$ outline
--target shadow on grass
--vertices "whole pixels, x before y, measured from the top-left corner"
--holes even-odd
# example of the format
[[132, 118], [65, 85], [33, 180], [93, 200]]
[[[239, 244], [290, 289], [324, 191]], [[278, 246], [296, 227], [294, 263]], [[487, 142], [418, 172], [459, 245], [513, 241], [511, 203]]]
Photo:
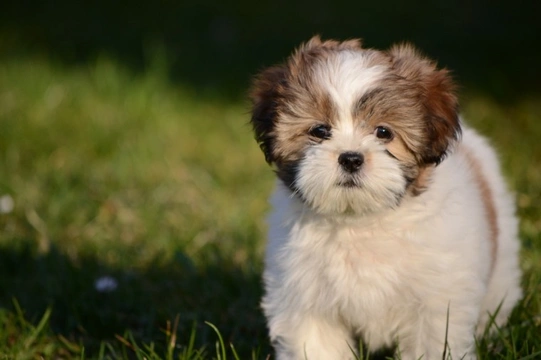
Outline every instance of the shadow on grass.
[[[44, 313], [48, 315], [47, 309], [52, 309], [49, 324], [55, 335], [84, 346], [86, 358], [96, 358], [104, 341], [111, 346], [107, 348], [113, 355], [128, 351], [121, 359], [138, 358], [141, 354], [130, 354], [131, 344], [143, 345], [153, 343], [155, 352], [165, 358], [168, 348], [166, 332], [177, 315], [179, 319], [175, 351], [180, 353], [187, 348], [193, 329], [196, 333], [195, 348], [206, 348], [206, 357], [215, 353], [216, 332], [204, 322], [208, 321], [218, 328], [227, 345], [233, 344], [241, 359], [267, 359], [272, 352], [268, 342], [264, 319], [258, 306], [261, 294], [260, 273], [237, 268], [225, 259], [212, 260], [205, 268], [197, 269], [186, 256], [179, 252], [172, 260], [165, 261], [158, 256], [143, 270], [128, 270], [106, 266], [96, 257], [86, 257], [73, 260], [53, 247], [47, 254], [38, 255], [28, 246], [0, 249], [0, 307], [16, 313], [12, 300], [16, 300], [30, 324], [38, 324]], [[478, 345], [483, 358], [492, 358], [497, 355], [502, 358], [517, 358], [511, 354], [538, 354], [539, 332], [538, 298], [539, 276], [534, 273], [527, 273], [524, 278], [525, 297], [513, 312], [509, 326], [498, 330], [498, 339], [481, 339]], [[96, 280], [105, 278], [115, 279], [117, 286], [113, 291], [97, 291]], [[368, 357], [372, 359], [387, 359], [393, 353], [388, 350]], [[129, 331], [130, 335], [123, 337]]]
[[[13, 298], [19, 303], [27, 320], [36, 325], [48, 307], [52, 308], [50, 326], [53, 332], [74, 342], [84, 344], [86, 356], [96, 356], [102, 341], [107, 341], [118, 347], [122, 346], [115, 336], [130, 331], [138, 343], [154, 343], [165, 355], [166, 341], [165, 330], [167, 322], [179, 317], [177, 344], [187, 346], [194, 325], [196, 329], [196, 348], [206, 346], [208, 354], [214, 352], [213, 346], [217, 339], [213, 330], [203, 322], [209, 321], [219, 329], [226, 343], [233, 343], [241, 359], [250, 358], [253, 350], [258, 348], [262, 359], [270, 352], [263, 316], [258, 306], [260, 295], [260, 275], [254, 271], [249, 273], [231, 266], [226, 259], [197, 270], [183, 254], [178, 253], [172, 261], [163, 261], [157, 257], [145, 270], [129, 270], [107, 267], [97, 257], [89, 257], [72, 260], [54, 248], [44, 255], [37, 255], [28, 246], [16, 250], [4, 248], [0, 249], [0, 308], [13, 309]], [[116, 290], [97, 292], [96, 281], [104, 277], [109, 277], [117, 281]]]

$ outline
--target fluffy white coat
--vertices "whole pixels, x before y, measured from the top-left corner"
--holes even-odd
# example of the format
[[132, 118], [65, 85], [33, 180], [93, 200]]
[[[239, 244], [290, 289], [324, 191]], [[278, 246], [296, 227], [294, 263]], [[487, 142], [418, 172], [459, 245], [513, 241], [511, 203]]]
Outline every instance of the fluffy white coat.
[[[501, 175], [496, 154], [484, 138], [462, 124], [462, 137], [440, 164], [427, 165], [430, 170], [425, 189], [417, 194], [405, 192], [408, 184], [405, 172], [411, 153], [403, 148], [427, 149], [419, 145], [426, 137], [423, 126], [415, 127], [423, 118], [400, 121], [400, 112], [388, 120], [363, 118], [351, 111], [357, 98], [379, 87], [384, 92], [391, 73], [417, 87], [420, 80], [435, 74], [436, 89], [446, 81], [431, 65], [405, 47], [391, 52], [392, 58], [361, 49], [357, 43], [322, 43], [316, 38], [292, 57], [287, 68], [271, 69], [255, 89], [254, 127], [269, 160], [293, 174], [294, 179], [289, 181], [288, 172], [284, 171], [273, 195], [264, 273], [265, 294], [262, 304], [278, 360], [338, 360], [355, 358], [356, 339], [360, 337], [371, 350], [397, 345], [397, 357], [404, 360], [441, 359], [444, 352], [454, 359], [475, 359], [475, 334], [482, 335], [493, 313], [496, 324], [503, 325], [521, 295], [518, 257], [517, 220], [514, 214], [514, 202]], [[324, 94], [333, 108], [328, 135], [287, 137], [305, 127], [307, 132], [322, 121], [304, 114], [306, 101], [316, 103]], [[337, 160], [340, 154], [351, 152], [364, 154], [361, 170], [345, 171]], [[382, 139], [376, 130], [383, 125], [396, 132], [396, 138]], [[496, 210], [492, 217], [487, 212], [487, 200]], [[292, 171], [286, 169], [290, 157], [295, 164]], [[416, 114], [411, 103], [404, 113]], [[308, 141], [296, 150], [294, 141]], [[414, 70], [400, 70], [404, 63]], [[454, 99], [444, 94], [442, 102]], [[398, 97], [396, 106], [405, 106]], [[273, 109], [281, 100], [282, 108]], [[349, 180], [353, 185], [341, 186]]]

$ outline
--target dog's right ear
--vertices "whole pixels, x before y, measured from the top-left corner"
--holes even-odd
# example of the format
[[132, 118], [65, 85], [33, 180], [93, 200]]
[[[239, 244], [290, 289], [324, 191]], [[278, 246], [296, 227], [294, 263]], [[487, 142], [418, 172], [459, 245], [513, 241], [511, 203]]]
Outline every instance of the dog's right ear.
[[456, 87], [447, 69], [438, 69], [434, 62], [422, 56], [410, 45], [403, 44], [392, 47], [389, 51], [394, 71], [400, 76], [416, 84], [421, 89], [420, 96], [425, 112], [425, 137], [424, 141], [425, 146], [421, 153], [421, 161], [426, 164], [439, 164], [445, 157], [452, 145], [459, 141], [461, 134], [461, 127], [458, 112], [458, 101], [455, 92]]
[[275, 158], [273, 153], [275, 138], [274, 130], [279, 112], [279, 105], [283, 100], [285, 88], [287, 81], [287, 68], [282, 65], [277, 65], [266, 69], [256, 76], [253, 82], [250, 93], [250, 98], [252, 102], [252, 113], [251, 122], [255, 135], [257, 141], [265, 156], [266, 161], [269, 163], [275, 162]]

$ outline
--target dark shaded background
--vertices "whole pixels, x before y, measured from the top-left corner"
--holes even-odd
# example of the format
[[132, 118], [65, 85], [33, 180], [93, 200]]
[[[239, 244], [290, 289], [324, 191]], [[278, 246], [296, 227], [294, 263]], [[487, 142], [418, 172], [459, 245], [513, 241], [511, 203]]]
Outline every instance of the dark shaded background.
[[106, 52], [136, 70], [143, 69], [158, 50], [166, 54], [173, 80], [200, 90], [235, 98], [243, 96], [251, 75], [264, 66], [280, 61], [299, 43], [318, 33], [325, 38], [364, 37], [366, 46], [385, 47], [392, 43], [405, 40], [413, 42], [426, 53], [454, 71], [460, 83], [468, 90], [484, 92], [504, 101], [539, 93], [541, 53], [541, 1], [479, 1], [419, 0], [409, 1], [391, 0], [353, 1], [349, 0], [251, 1], [180, 1], [166, 0], [150, 1], [132, 0], [128, 1], [12, 0], [0, 4], [0, 57], [41, 53], [69, 64], [80, 64]]

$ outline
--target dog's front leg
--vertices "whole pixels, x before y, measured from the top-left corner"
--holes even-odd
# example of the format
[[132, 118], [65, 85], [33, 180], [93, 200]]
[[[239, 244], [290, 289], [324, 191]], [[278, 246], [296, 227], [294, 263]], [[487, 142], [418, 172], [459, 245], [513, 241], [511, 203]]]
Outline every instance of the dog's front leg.
[[303, 315], [302, 317], [298, 316], [281, 316], [270, 321], [270, 329], [271, 339], [275, 348], [277, 360], [339, 360], [356, 359], [354, 343], [351, 339], [351, 336], [344, 325], [324, 319], [320, 317]]
[[416, 360], [420, 359], [425, 360], [455, 359], [472, 360], [476, 359], [474, 337], [475, 313], [475, 309], [463, 309], [466, 311], [453, 311], [452, 308], [450, 314], [441, 309], [438, 311], [431, 311], [425, 308], [418, 313], [418, 318], [413, 320], [399, 333], [397, 354], [396, 358], [400, 360]]

